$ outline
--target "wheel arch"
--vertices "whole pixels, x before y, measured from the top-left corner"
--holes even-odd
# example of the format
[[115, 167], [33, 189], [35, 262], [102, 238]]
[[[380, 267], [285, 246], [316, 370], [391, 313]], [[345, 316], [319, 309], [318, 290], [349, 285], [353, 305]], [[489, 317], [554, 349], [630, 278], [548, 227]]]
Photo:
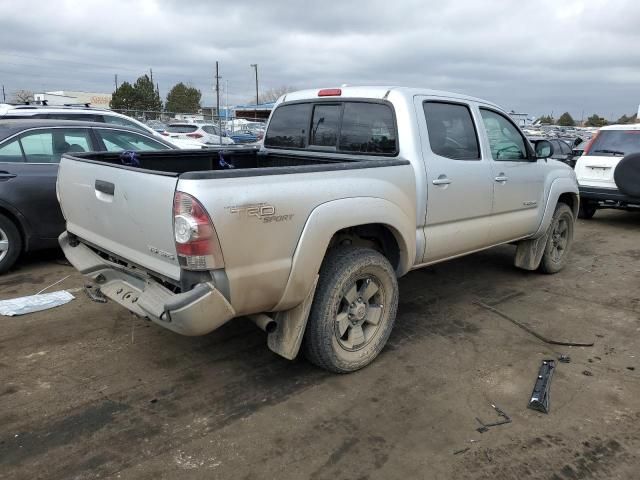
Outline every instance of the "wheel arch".
[[328, 249], [344, 240], [350, 240], [357, 245], [361, 245], [365, 242], [377, 243], [379, 251], [388, 258], [395, 270], [397, 276], [401, 276], [408, 272], [414, 262], [416, 251], [416, 236], [415, 219], [409, 217], [396, 205], [388, 200], [372, 197], [357, 197], [330, 201], [316, 207], [308, 217], [295, 250], [289, 277], [283, 294], [274, 309], [276, 311], [289, 309], [300, 303], [306, 296], [313, 283]]
[[577, 184], [574, 180], [568, 177], [557, 178], [552, 182], [547, 199], [542, 220], [535, 234], [530, 238], [534, 239], [544, 235], [550, 224], [556, 207], [559, 202], [566, 203], [572, 210], [574, 219], [577, 218], [579, 206], [579, 192]]

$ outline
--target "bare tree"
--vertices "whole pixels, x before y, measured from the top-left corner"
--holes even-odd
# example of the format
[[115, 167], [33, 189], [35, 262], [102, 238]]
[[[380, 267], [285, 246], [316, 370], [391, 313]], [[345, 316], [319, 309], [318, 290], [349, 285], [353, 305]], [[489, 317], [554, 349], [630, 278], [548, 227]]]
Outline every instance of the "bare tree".
[[22, 90], [17, 90], [13, 92], [13, 103], [25, 103], [30, 102], [34, 100], [34, 96], [32, 91], [26, 90], [20, 89]]
[[[285, 94], [296, 90], [296, 88], [291, 86], [281, 86], [276, 88], [272, 88], [264, 91], [259, 94], [259, 103], [267, 103], [274, 102], [281, 96]], [[251, 102], [251, 103], [255, 102], [255, 97]]]

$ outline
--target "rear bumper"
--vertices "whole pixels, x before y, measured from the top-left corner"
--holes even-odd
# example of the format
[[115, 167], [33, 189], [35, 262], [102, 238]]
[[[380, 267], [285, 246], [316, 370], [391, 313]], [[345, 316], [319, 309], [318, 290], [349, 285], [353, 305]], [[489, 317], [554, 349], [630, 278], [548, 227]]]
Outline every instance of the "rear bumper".
[[640, 204], [640, 198], [635, 197], [631, 197], [623, 193], [616, 189], [612, 189], [586, 186], [580, 186], [579, 189], [581, 199], [588, 200], [619, 203], [626, 204]]
[[130, 269], [108, 261], [96, 254], [92, 249], [81, 243], [71, 246], [67, 232], [63, 232], [58, 239], [68, 261], [80, 272], [97, 283], [104, 295], [137, 315], [148, 318], [161, 326], [183, 335], [193, 336], [206, 334], [221, 326], [235, 316], [235, 311], [223, 295], [210, 282], [197, 284], [191, 291], [175, 294], [142, 271]]

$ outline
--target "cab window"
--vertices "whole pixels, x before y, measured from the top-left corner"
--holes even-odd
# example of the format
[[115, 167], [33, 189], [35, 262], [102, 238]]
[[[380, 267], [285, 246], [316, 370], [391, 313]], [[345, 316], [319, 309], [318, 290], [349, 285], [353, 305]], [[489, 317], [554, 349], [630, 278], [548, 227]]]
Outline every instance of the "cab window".
[[92, 150], [90, 146], [91, 142], [88, 129], [51, 129], [49, 130], [41, 130], [25, 133], [19, 138], [26, 161], [32, 163], [59, 163], [63, 153], [83, 152]]
[[493, 160], [500, 161], [526, 161], [528, 158], [528, 151], [526, 147], [525, 140], [513, 123], [504, 116], [494, 111], [482, 108], [480, 110], [484, 126], [486, 131]]

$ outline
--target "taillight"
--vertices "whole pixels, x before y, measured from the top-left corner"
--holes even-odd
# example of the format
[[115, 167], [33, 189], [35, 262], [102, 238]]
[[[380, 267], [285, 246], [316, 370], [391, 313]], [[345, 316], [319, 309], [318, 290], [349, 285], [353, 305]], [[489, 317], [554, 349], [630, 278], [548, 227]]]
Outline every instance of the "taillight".
[[185, 135], [192, 138], [202, 138], [204, 135], [200, 133], [189, 133]]
[[319, 90], [318, 95], [318, 97], [333, 96], [341, 96], [341, 89], [335, 88], [333, 89], [325, 89]]
[[174, 233], [175, 243], [180, 265], [189, 270], [207, 270], [221, 268], [225, 265], [218, 237], [214, 225], [204, 207], [192, 196], [183, 192], [175, 192], [173, 210], [174, 216]]
[[589, 152], [593, 145], [593, 144], [597, 137], [600, 132], [601, 131], [597, 131], [594, 136], [590, 139], [585, 147], [584, 152], [583, 150], [583, 155], [587, 156]]

